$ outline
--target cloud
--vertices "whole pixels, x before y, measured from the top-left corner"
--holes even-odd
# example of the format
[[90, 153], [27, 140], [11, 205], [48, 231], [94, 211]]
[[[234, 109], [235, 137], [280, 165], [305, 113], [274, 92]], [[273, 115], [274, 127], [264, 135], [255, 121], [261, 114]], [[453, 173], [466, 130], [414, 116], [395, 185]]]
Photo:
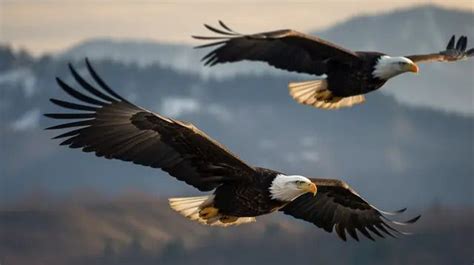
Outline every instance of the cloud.
[[166, 116], [178, 118], [179, 117], [188, 114], [202, 114], [210, 116], [217, 120], [221, 122], [228, 122], [232, 120], [232, 114], [227, 107], [219, 104], [214, 103], [210, 104], [204, 104], [196, 99], [191, 97], [170, 97], [163, 99], [161, 106], [160, 113]]
[[312, 147], [316, 146], [317, 142], [317, 138], [313, 136], [305, 136], [301, 138], [300, 139], [300, 145], [304, 147]]
[[232, 115], [230, 111], [225, 107], [221, 105], [217, 104], [211, 104], [206, 108], [206, 112], [213, 116], [218, 120], [222, 122], [230, 122], [232, 119]]
[[385, 149], [385, 158], [392, 170], [398, 173], [402, 173], [407, 170], [408, 166], [408, 163], [404, 157], [402, 152], [399, 147], [395, 146], [391, 146]]
[[285, 161], [291, 164], [306, 162], [314, 163], [319, 161], [320, 160], [320, 156], [318, 152], [314, 151], [301, 151], [297, 152], [287, 152], [284, 157]]
[[260, 149], [267, 150], [273, 150], [277, 148], [277, 145], [275, 141], [268, 139], [262, 139], [262, 140], [257, 143], [257, 144]]
[[178, 117], [186, 114], [199, 112], [201, 110], [201, 106], [199, 102], [195, 99], [191, 98], [176, 97], [167, 98], [163, 99], [162, 106], [160, 111], [163, 115], [173, 117]]
[[26, 112], [20, 117], [11, 124], [11, 128], [15, 131], [24, 131], [33, 129], [38, 127], [40, 118], [40, 110], [36, 108], [37, 109], [33, 109]]
[[300, 155], [302, 160], [309, 162], [318, 162], [319, 160], [319, 153], [315, 151], [302, 151]]

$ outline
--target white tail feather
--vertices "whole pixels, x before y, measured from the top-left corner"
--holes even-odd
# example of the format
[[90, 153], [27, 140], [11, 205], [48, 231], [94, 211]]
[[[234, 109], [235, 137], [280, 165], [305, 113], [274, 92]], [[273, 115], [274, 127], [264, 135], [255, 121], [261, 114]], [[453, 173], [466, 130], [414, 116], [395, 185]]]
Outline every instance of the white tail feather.
[[209, 219], [204, 219], [200, 217], [199, 212], [204, 208], [212, 206], [213, 204], [214, 195], [210, 195], [208, 196], [189, 197], [175, 198], [169, 198], [169, 203], [171, 208], [190, 220], [196, 221], [202, 224], [214, 226], [227, 227], [227, 226], [238, 225], [246, 223], [255, 222], [255, 217], [238, 217], [235, 221], [231, 222], [221, 222], [221, 218], [225, 216], [219, 215]]
[[365, 97], [363, 95], [359, 95], [348, 97], [340, 97], [334, 96], [328, 88], [328, 83], [326, 79], [319, 79], [321, 80], [316, 80], [300, 82], [295, 82], [289, 83], [289, 93], [298, 103], [306, 105], [310, 105], [317, 108], [326, 109], [338, 109], [344, 107], [350, 107], [354, 105], [363, 103], [365, 101]]

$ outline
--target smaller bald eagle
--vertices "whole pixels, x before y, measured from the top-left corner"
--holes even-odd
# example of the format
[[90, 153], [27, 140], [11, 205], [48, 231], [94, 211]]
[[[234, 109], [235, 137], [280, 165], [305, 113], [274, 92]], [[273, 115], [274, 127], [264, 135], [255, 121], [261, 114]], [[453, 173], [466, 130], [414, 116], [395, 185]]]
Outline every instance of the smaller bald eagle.
[[374, 240], [373, 234], [382, 237], [386, 235], [394, 236], [405, 233], [397, 230], [393, 226], [410, 224], [418, 220], [419, 216], [405, 222], [390, 221], [386, 216], [401, 213], [404, 209], [392, 213], [380, 211], [362, 198], [344, 181], [333, 179], [312, 178], [296, 175], [289, 175], [269, 169], [250, 166], [213, 139], [191, 124], [162, 116], [130, 103], [115, 92], [103, 81], [86, 59], [87, 68], [100, 89], [98, 89], [81, 77], [73, 67], [69, 64], [71, 73], [83, 91], [73, 88], [57, 77], [57, 83], [68, 94], [81, 102], [79, 103], [55, 99], [51, 99], [52, 103], [72, 112], [45, 114], [49, 118], [73, 121], [46, 128], [50, 129], [69, 129], [53, 139], [65, 139], [61, 144], [109, 159], [117, 159], [155, 168], [160, 168], [179, 180], [183, 181], [203, 192], [214, 192], [203, 196], [169, 199], [170, 207], [187, 218], [206, 225], [223, 227], [254, 222], [256, 217], [278, 211], [312, 223], [329, 232], [336, 231], [340, 238], [346, 241], [346, 232], [358, 241], [357, 231], [368, 238]]
[[196, 47], [196, 48], [217, 47], [202, 58], [206, 65], [213, 66], [221, 63], [236, 62], [245, 60], [265, 62], [276, 68], [294, 72], [316, 75], [321, 79], [301, 82], [293, 82], [289, 84], [289, 94], [299, 103], [323, 109], [337, 109], [363, 103], [365, 99], [364, 94], [378, 89], [384, 85], [389, 79], [406, 72], [418, 72], [420, 67], [415, 63], [433, 62], [431, 61], [448, 62], [462, 60], [474, 55], [474, 48], [466, 52], [467, 42], [467, 37], [463, 36], [455, 43], [455, 35], [451, 38], [445, 50], [437, 53], [394, 57], [379, 52], [353, 51], [344, 48], [315, 36], [308, 35], [289, 29], [246, 35], [235, 32], [219, 20], [222, 30], [208, 25], [204, 26], [211, 31], [221, 35], [212, 37], [192, 36], [197, 39], [217, 41]]

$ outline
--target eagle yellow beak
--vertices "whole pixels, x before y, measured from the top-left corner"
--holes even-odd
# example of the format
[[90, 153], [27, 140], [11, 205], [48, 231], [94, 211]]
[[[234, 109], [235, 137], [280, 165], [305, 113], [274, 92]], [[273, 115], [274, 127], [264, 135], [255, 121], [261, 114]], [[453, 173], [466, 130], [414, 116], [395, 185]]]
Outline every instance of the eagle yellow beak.
[[418, 64], [417, 66], [414, 62], [413, 64], [408, 64], [406, 70], [407, 68], [407, 71], [415, 73], [418, 73], [419, 71], [419, 69]]
[[313, 194], [313, 196], [315, 196], [317, 192], [317, 186], [313, 183], [307, 183], [305, 189], [308, 192]]

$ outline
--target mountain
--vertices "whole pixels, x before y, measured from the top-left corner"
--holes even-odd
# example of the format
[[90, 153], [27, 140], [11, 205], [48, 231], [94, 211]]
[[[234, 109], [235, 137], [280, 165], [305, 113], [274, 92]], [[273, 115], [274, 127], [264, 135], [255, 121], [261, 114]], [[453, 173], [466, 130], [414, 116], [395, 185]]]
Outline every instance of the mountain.
[[[323, 30], [311, 32], [314, 34], [354, 50], [374, 50], [396, 55], [404, 55], [434, 52], [444, 49], [451, 35], [467, 35], [474, 42], [474, 29], [471, 24], [474, 19], [474, 13], [456, 10], [445, 9], [434, 6], [421, 6], [416, 8], [405, 9], [382, 14], [356, 17]], [[112, 59], [120, 62], [147, 65], [154, 63], [158, 63], [163, 66], [189, 73], [197, 73], [206, 78], [212, 77], [219, 78], [231, 77], [238, 74], [249, 74], [253, 75], [268, 74], [302, 78], [267, 66], [262, 63], [245, 63], [220, 65], [212, 68], [202, 66], [200, 60], [209, 50], [200, 49], [196, 50], [189, 46], [180, 44], [176, 45], [156, 43], [150, 40], [126, 40], [94, 39], [83, 42], [60, 53], [57, 57], [65, 59], [71, 58], [76, 60], [86, 57], [101, 59]], [[382, 92], [394, 95], [397, 100], [415, 106], [423, 106], [470, 115], [474, 114], [474, 107], [472, 103], [474, 82], [472, 75], [474, 71], [474, 62], [471, 60], [466, 62], [459, 62], [451, 65], [443, 64], [433, 64], [423, 65], [419, 76], [407, 74], [390, 81], [383, 87]], [[256, 29], [256, 31], [273, 30], [275, 29]], [[239, 25], [231, 25], [238, 29]], [[474, 45], [472, 41], [469, 45]]]
[[191, 222], [169, 209], [165, 201], [141, 194], [130, 194], [113, 200], [90, 198], [90, 194], [84, 194], [58, 204], [40, 196], [33, 197], [13, 208], [0, 208], [0, 258], [4, 264], [73, 264], [107, 265], [132, 264], [174, 264], [263, 264], [347, 264], [467, 264], [472, 261], [473, 238], [469, 232], [474, 229], [474, 212], [472, 208], [464, 210], [454, 210], [441, 207], [430, 208], [414, 227], [407, 228], [416, 234], [399, 238], [378, 239], [375, 243], [367, 240], [344, 242], [338, 239], [335, 233], [329, 234], [313, 225], [279, 214], [260, 218], [254, 223], [225, 229], [205, 226]]
[[[291, 174], [340, 178], [347, 181], [366, 198], [381, 208], [423, 207], [436, 203], [444, 205], [473, 205], [472, 178], [474, 172], [472, 143], [473, 117], [399, 104], [393, 97], [379, 93], [371, 94], [366, 104], [355, 108], [331, 112], [322, 111], [296, 104], [287, 94], [286, 87], [289, 77], [269, 75], [239, 75], [226, 79], [203, 78], [199, 75], [182, 72], [155, 64], [144, 67], [116, 62], [92, 59], [97, 70], [110, 85], [130, 100], [165, 115], [191, 121], [251, 164], [271, 168]], [[3, 202], [15, 200], [36, 191], [50, 192], [60, 197], [78, 189], [93, 189], [102, 194], [113, 196], [127, 190], [138, 190], [163, 196], [193, 194], [197, 191], [159, 171], [118, 161], [109, 161], [58, 146], [58, 141], [49, 140], [55, 134], [41, 129], [53, 125], [54, 121], [41, 117], [42, 113], [58, 111], [47, 98], [69, 98], [55, 83], [54, 77], [59, 76], [72, 85], [76, 86], [67, 68], [67, 62], [50, 57], [26, 60], [6, 49], [0, 58], [16, 57], [0, 72], [1, 108], [1, 126], [0, 178]], [[88, 77], [83, 60], [73, 62], [84, 76]]]
[[156, 64], [182, 72], [193, 74], [198, 74], [205, 78], [225, 78], [234, 76], [239, 73], [248, 74], [252, 73], [256, 74], [268, 72], [277, 72], [270, 70], [262, 65], [258, 67], [251, 63], [247, 63], [231, 65], [227, 65], [218, 69], [214, 69], [203, 66], [199, 61], [207, 52], [201, 49], [193, 49], [191, 45], [177, 44], [165, 44], [150, 40], [127, 40], [105, 39], [91, 39], [80, 43], [54, 56], [63, 60], [79, 60], [87, 57], [102, 60], [111, 60], [124, 63], [132, 63], [141, 66], [148, 66], [152, 64]]

